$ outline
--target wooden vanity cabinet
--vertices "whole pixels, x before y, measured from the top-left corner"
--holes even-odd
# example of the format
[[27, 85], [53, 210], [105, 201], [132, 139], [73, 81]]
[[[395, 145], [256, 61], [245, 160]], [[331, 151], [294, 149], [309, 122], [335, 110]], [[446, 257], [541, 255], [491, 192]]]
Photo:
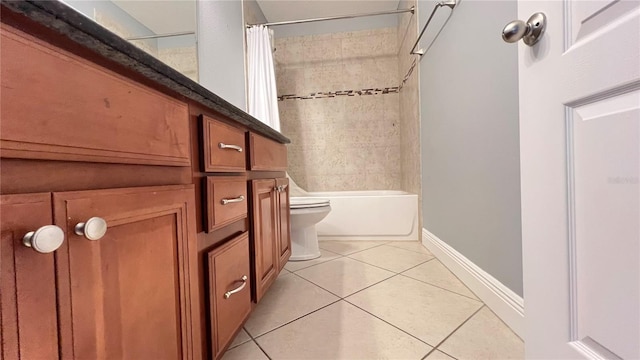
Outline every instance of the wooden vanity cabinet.
[[[192, 317], [192, 310], [197, 304], [197, 289], [192, 286], [196, 272], [194, 265], [195, 242], [194, 194], [192, 185], [171, 186], [49, 193], [30, 195], [2, 195], [2, 241], [0, 249], [2, 272], [0, 276], [2, 317], [2, 354], [4, 359], [55, 359], [60, 354], [63, 359], [126, 359], [157, 358], [194, 359], [191, 328], [200, 320]], [[61, 246], [52, 253], [41, 254], [23, 244], [22, 239], [24, 235], [45, 225], [56, 225], [64, 236]], [[84, 233], [77, 226], [83, 222]], [[106, 232], [102, 225], [106, 222]]]
[[[288, 180], [286, 176], [286, 146], [262, 135], [271, 132], [253, 124], [250, 117], [222, 101], [196, 98], [155, 81], [165, 75], [154, 72], [153, 80], [135, 69], [150, 69], [140, 62], [131, 66], [118, 63], [119, 50], [110, 47], [115, 57], [107, 58], [60, 32], [62, 28], [44, 26], [13, 12], [3, 3], [0, 45], [2, 49], [0, 127], [1, 240], [0, 245], [0, 359], [205, 359], [222, 357], [254, 307], [275, 280], [291, 254]], [[58, 249], [41, 254], [23, 244], [24, 235], [48, 225], [63, 237]], [[106, 222], [106, 233], [91, 228]]]

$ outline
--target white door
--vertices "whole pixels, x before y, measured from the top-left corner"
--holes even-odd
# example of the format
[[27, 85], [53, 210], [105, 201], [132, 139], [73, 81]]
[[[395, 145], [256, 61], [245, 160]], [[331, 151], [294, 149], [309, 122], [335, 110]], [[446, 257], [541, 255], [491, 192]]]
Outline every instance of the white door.
[[526, 21], [535, 11], [547, 14], [547, 30], [539, 43], [530, 48], [519, 41], [519, 69], [523, 250], [525, 317], [525, 344], [527, 358], [587, 358], [640, 359], [640, 199], [639, 182], [640, 142], [640, 0], [601, 0], [527, 1], [519, 0], [519, 18]]

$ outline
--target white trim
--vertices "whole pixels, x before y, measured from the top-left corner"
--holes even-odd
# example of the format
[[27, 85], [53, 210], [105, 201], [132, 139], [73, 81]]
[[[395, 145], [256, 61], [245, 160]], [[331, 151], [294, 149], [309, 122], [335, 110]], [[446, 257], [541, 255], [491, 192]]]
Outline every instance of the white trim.
[[422, 229], [422, 243], [426, 247], [451, 271], [468, 287], [499, 317], [520, 337], [524, 338], [524, 299], [518, 295], [457, 251], [426, 229]]

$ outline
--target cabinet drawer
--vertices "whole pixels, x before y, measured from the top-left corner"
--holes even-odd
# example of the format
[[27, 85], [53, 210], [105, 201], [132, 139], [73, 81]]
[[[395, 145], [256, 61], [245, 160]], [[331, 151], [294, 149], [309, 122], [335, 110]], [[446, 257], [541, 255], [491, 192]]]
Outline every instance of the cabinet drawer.
[[7, 26], [3, 25], [1, 31], [2, 68], [0, 77], [2, 90], [1, 99], [0, 145], [4, 157], [80, 161], [181, 166], [190, 166], [190, 141], [187, 105], [163, 94], [129, 80], [117, 74]]
[[206, 116], [201, 115], [202, 141], [203, 146], [202, 167], [202, 171], [207, 172], [244, 172], [246, 168], [245, 136], [244, 131], [218, 121]]
[[248, 316], [251, 310], [251, 296], [249, 248], [249, 242], [248, 233], [246, 232], [228, 243], [208, 254], [209, 276], [211, 327], [214, 337], [212, 353], [214, 358], [218, 358], [223, 350], [227, 347]]
[[283, 171], [287, 169], [287, 153], [286, 146], [258, 135], [251, 133], [249, 137], [250, 139], [250, 170], [279, 171]]
[[246, 177], [242, 176], [235, 176], [231, 177], [219, 176], [217, 177], [211, 176], [206, 178], [206, 191], [207, 227], [208, 231], [214, 230], [237, 220], [247, 217], [247, 186]]

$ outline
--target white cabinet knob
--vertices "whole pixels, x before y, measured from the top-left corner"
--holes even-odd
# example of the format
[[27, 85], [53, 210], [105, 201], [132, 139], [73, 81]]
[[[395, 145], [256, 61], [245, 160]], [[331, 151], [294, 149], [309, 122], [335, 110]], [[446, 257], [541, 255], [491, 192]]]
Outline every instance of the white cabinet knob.
[[61, 246], [64, 240], [64, 232], [60, 227], [53, 225], [46, 225], [34, 231], [29, 232], [23, 236], [23, 244], [40, 253], [49, 253], [55, 251]]
[[83, 236], [89, 240], [98, 240], [102, 238], [106, 233], [107, 229], [107, 222], [103, 219], [99, 217], [92, 217], [85, 222], [81, 222], [76, 225], [74, 231], [76, 235]]

